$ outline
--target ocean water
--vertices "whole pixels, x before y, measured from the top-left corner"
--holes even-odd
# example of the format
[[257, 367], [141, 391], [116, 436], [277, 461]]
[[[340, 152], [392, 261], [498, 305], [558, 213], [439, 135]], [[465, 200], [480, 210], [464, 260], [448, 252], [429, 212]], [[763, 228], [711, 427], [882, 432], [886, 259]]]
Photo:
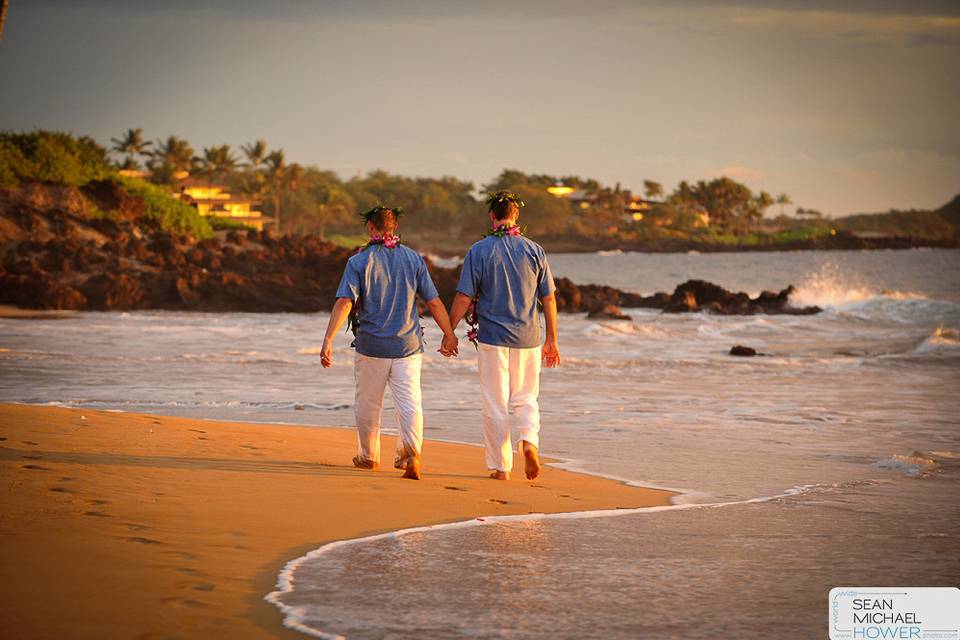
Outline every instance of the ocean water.
[[[820, 315], [729, 317], [630, 310], [633, 321], [590, 321], [582, 315], [561, 315], [562, 368], [542, 374], [543, 451], [567, 467], [681, 492], [670, 508], [563, 517], [494, 518], [331, 545], [290, 563], [281, 576], [282, 588], [270, 596], [294, 627], [316, 636], [380, 637], [826, 638], [827, 593], [834, 585], [958, 585], [960, 577], [960, 250], [714, 254], [563, 254], [550, 256], [555, 275], [649, 293], [698, 277], [750, 293], [796, 285], [795, 303], [825, 306]], [[328, 314], [204, 314], [144, 313], [87, 313], [61, 320], [0, 320], [0, 400], [129, 410], [201, 417], [351, 426], [352, 356], [346, 335], [337, 340], [334, 368], [323, 371], [317, 359]], [[438, 356], [439, 332], [428, 325], [423, 379], [427, 438], [480, 443], [476, 358], [467, 342], [456, 361]], [[726, 355], [733, 344], [752, 346], [765, 355], [743, 359]]]

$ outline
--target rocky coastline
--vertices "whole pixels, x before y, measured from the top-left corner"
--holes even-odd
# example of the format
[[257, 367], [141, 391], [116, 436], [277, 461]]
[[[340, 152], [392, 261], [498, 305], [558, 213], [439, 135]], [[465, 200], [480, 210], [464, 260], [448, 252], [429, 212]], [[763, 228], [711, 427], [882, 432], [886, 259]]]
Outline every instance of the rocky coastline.
[[[315, 312], [331, 309], [343, 266], [353, 251], [309, 236], [274, 236], [258, 231], [230, 231], [204, 241], [166, 231], [140, 215], [142, 203], [111, 183], [91, 183], [81, 191], [71, 187], [43, 191], [40, 198], [7, 193], [0, 200], [0, 303], [36, 310], [182, 310], [212, 312]], [[560, 312], [591, 312], [595, 318], [627, 318], [618, 307], [656, 309], [671, 313], [703, 311], [722, 314], [807, 314], [820, 312], [818, 307], [795, 308], [788, 302], [792, 287], [779, 292], [764, 292], [755, 298], [702, 281], [687, 281], [671, 292], [644, 296], [597, 284], [578, 285], [565, 278], [557, 278], [557, 301]], [[445, 268], [427, 262], [443, 301], [452, 301], [459, 277], [459, 267]], [[113, 211], [111, 216], [91, 216], [90, 201], [101, 211]]]

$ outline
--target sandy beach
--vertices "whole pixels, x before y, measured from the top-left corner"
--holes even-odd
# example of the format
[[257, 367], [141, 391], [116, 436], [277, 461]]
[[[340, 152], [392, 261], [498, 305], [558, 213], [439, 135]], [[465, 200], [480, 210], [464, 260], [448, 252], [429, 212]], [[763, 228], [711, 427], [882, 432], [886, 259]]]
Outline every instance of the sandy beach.
[[[538, 481], [497, 482], [486, 478], [480, 448], [429, 441], [425, 447], [424, 480], [403, 481], [392, 468], [373, 472], [353, 469], [354, 432], [347, 429], [232, 423], [112, 412], [0, 404], [0, 476], [6, 489], [0, 521], [3, 553], [0, 557], [0, 620], [5, 636], [21, 638], [244, 638], [303, 637], [282, 627], [280, 612], [264, 601], [284, 563], [327, 542], [418, 525], [455, 521], [483, 515], [558, 512], [667, 504], [670, 494], [546, 467]], [[393, 438], [385, 438], [384, 451], [392, 451]]]

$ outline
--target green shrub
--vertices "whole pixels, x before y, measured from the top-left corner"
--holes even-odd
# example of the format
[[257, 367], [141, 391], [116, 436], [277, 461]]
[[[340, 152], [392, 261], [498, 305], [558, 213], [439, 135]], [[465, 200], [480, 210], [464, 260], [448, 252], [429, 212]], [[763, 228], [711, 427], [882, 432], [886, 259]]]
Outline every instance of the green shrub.
[[29, 133], [0, 132], [0, 187], [14, 187], [25, 181], [32, 181], [81, 186], [92, 180], [104, 179], [115, 174], [115, 169], [108, 164], [106, 150], [90, 138], [85, 136], [77, 138], [64, 133], [39, 130]]
[[117, 177], [118, 182], [131, 194], [142, 197], [145, 203], [144, 217], [157, 221], [163, 230], [188, 234], [200, 239], [212, 237], [214, 233], [213, 229], [207, 219], [200, 215], [196, 209], [169, 194], [167, 189], [138, 179], [125, 177]]
[[255, 228], [238, 220], [236, 220], [226, 217], [211, 216], [205, 218], [213, 230], [247, 230]]
[[779, 231], [771, 236], [771, 239], [774, 244], [779, 244], [810, 240], [830, 235], [832, 230], [824, 225], [817, 227], [801, 227]]

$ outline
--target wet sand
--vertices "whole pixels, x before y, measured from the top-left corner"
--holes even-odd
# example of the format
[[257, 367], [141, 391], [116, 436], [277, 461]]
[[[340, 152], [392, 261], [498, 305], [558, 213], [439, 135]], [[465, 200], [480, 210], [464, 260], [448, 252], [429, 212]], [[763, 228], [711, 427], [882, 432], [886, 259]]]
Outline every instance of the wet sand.
[[[373, 472], [354, 469], [349, 462], [355, 451], [355, 433], [348, 429], [233, 423], [124, 413], [0, 404], [0, 480], [5, 489], [0, 516], [0, 623], [4, 637], [29, 638], [246, 638], [303, 638], [282, 627], [280, 611], [264, 601], [284, 563], [327, 542], [420, 525], [462, 520], [477, 516], [642, 507], [669, 503], [670, 492], [628, 487], [621, 483], [546, 467], [537, 481], [522, 480], [522, 456], [516, 456], [513, 482], [488, 480], [480, 448], [428, 441], [424, 446], [423, 481], [402, 480], [391, 466]], [[382, 450], [393, 452], [393, 437], [385, 437]]]

